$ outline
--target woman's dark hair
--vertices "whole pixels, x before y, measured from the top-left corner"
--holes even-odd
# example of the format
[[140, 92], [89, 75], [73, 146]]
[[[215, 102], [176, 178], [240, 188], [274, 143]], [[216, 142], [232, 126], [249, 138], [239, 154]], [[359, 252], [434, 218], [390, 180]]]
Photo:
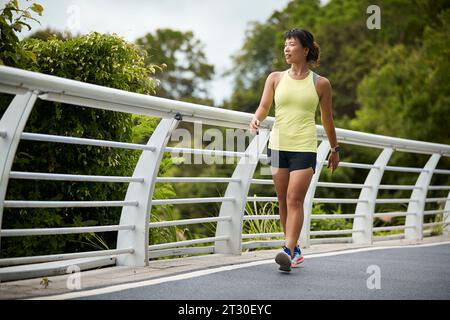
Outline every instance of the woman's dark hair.
[[314, 36], [308, 31], [304, 29], [296, 28], [285, 32], [284, 39], [295, 38], [301, 43], [304, 48], [309, 48], [308, 54], [306, 58], [307, 63], [311, 63], [314, 68], [320, 66], [320, 48], [318, 44], [314, 40]]

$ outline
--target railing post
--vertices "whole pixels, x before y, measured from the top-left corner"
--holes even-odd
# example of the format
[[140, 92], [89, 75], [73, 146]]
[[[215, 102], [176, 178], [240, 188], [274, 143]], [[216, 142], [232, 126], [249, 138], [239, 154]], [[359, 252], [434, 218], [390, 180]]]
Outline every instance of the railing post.
[[445, 202], [444, 210], [449, 212], [444, 212], [443, 215], [443, 222], [445, 222], [448, 224], [444, 224], [444, 228], [443, 230], [449, 233], [450, 233], [450, 191], [448, 195], [447, 194], [447, 199]]
[[256, 135], [252, 140], [246, 151], [249, 156], [241, 158], [234, 171], [232, 177], [240, 179], [240, 182], [229, 182], [226, 192], [224, 197], [233, 197], [235, 201], [223, 201], [221, 207], [219, 216], [232, 216], [231, 221], [220, 221], [217, 223], [216, 236], [230, 236], [230, 240], [226, 241], [216, 241], [214, 253], [241, 254], [242, 246], [242, 239], [243, 217], [249, 189], [253, 176], [261, 155], [267, 143], [270, 131], [267, 129], [259, 129], [259, 135]]
[[[0, 138], [0, 217], [0, 230], [2, 226], [3, 204], [5, 199], [10, 172], [16, 152], [22, 133], [37, 97], [37, 92], [27, 92], [27, 93], [15, 96], [0, 120], [0, 130], [3, 134]], [[0, 239], [0, 249], [1, 247], [1, 237]]]
[[357, 203], [355, 214], [360, 215], [365, 215], [362, 217], [355, 217], [353, 223], [353, 230], [363, 230], [363, 232], [353, 232], [352, 237], [353, 243], [360, 244], [373, 244], [373, 216], [375, 209], [378, 189], [383, 176], [385, 168], [393, 152], [393, 148], [385, 148], [380, 154], [374, 164], [377, 168], [370, 169], [363, 186], [358, 199], [363, 201]]
[[321, 170], [323, 169], [327, 154], [330, 149], [330, 145], [328, 140], [324, 139], [320, 144], [317, 150], [317, 155], [315, 172], [310, 183], [307, 193], [305, 196], [303, 208], [304, 208], [304, 219], [302, 229], [300, 235], [300, 243], [301, 247], [306, 248], [310, 246], [310, 239], [311, 217], [313, 204], [313, 200], [317, 186], [320, 176]]
[[116, 260], [118, 265], [131, 266], [147, 266], [149, 262], [148, 252], [149, 248], [149, 227], [152, 199], [156, 180], [162, 158], [167, 144], [173, 131], [178, 125], [182, 117], [178, 115], [173, 119], [162, 118], [160, 122], [147, 142], [147, 146], [151, 146], [155, 147], [155, 151], [144, 150], [141, 155], [133, 173], [133, 177], [143, 178], [144, 182], [131, 182], [126, 193], [125, 201], [138, 201], [138, 206], [127, 206], [122, 209], [120, 221], [120, 225], [135, 225], [135, 230], [121, 230], [118, 232], [117, 245], [117, 249], [122, 249], [133, 248], [135, 253], [118, 256]]
[[415, 187], [411, 195], [410, 200], [416, 200], [414, 201], [410, 201], [408, 207], [407, 212], [411, 214], [406, 217], [405, 226], [409, 228], [405, 228], [405, 239], [416, 240], [423, 240], [423, 216], [425, 205], [425, 201], [427, 197], [428, 189], [433, 173], [441, 156], [440, 154], [433, 154], [427, 162], [424, 168], [426, 170], [421, 172], [416, 182]]

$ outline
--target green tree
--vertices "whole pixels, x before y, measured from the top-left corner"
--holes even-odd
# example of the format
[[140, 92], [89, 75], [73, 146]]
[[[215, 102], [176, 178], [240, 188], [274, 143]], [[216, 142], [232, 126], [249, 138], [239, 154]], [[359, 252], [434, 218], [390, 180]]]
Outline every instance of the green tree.
[[[364, 77], [358, 88], [358, 99], [362, 106], [350, 124], [353, 129], [374, 132], [381, 134], [439, 143], [450, 143], [450, 135], [446, 127], [450, 112], [450, 77], [448, 72], [450, 65], [448, 59], [450, 52], [450, 23], [444, 19], [450, 16], [450, 8], [439, 15], [440, 27], [428, 27], [425, 31], [422, 46], [415, 49], [399, 44], [387, 52], [389, 60], [379, 67], [374, 69]], [[417, 129], [420, 122], [420, 130]]]
[[[333, 105], [337, 118], [345, 117], [352, 118], [360, 107], [356, 91], [359, 83], [366, 74], [379, 67], [385, 62], [389, 60], [389, 49], [397, 44], [401, 44], [413, 48], [420, 44], [428, 19], [435, 19], [438, 12], [428, 10], [425, 4], [431, 1], [416, 1], [394, 0], [379, 1], [375, 3], [380, 7], [381, 29], [369, 30], [365, 24], [370, 14], [366, 13], [368, 6], [374, 4], [369, 0], [333, 0], [326, 6], [322, 8], [315, 29], [317, 38], [322, 50], [322, 66], [317, 70], [329, 79], [333, 86]], [[442, 1], [436, 1], [436, 7], [442, 7]]]
[[[447, 127], [450, 111], [450, 80], [448, 71], [450, 67], [448, 59], [450, 52], [450, 25], [449, 20], [450, 8], [440, 14], [434, 26], [426, 27], [421, 47], [413, 48], [400, 44], [390, 49], [387, 53], [389, 60], [373, 70], [364, 77], [357, 89], [358, 99], [362, 106], [356, 113], [356, 117], [349, 122], [350, 129], [422, 141], [450, 144], [450, 135]], [[393, 164], [400, 161], [404, 165], [421, 163], [417, 154], [403, 154], [401, 160], [396, 153], [393, 158]], [[443, 157], [439, 163], [443, 167], [450, 165], [448, 157]], [[439, 176], [434, 184], [446, 184], [446, 177]], [[401, 176], [399, 181], [406, 178]]]
[[21, 32], [23, 27], [27, 27], [31, 31], [31, 26], [29, 25], [29, 21], [34, 21], [38, 22], [38, 20], [32, 16], [33, 12], [41, 16], [43, 11], [43, 7], [37, 3], [33, 3], [25, 9], [20, 8], [17, 0], [12, 0], [5, 4], [5, 5], [0, 12], [0, 64], [19, 66], [25, 65], [31, 61], [29, 60], [34, 60], [33, 54], [23, 49], [15, 32]]
[[[47, 41], [36, 39], [27, 39], [16, 42], [12, 48], [3, 42], [8, 38], [3, 37], [0, 46], [11, 51], [3, 56], [8, 65], [53, 75], [144, 94], [155, 94], [157, 85], [154, 75], [158, 66], [145, 62], [146, 52], [116, 35], [104, 35], [95, 32], [64, 41], [52, 38]], [[140, 152], [97, 147], [21, 141], [11, 170], [60, 173], [131, 176]], [[132, 115], [122, 113], [38, 100], [28, 120], [25, 131], [30, 132], [130, 142], [143, 139], [141, 134], [132, 132], [133, 121]], [[11, 199], [76, 201], [107, 200], [120, 200], [124, 198], [127, 184], [33, 181], [9, 180], [6, 198]], [[3, 229], [22, 228], [61, 227], [119, 224], [120, 208], [71, 208], [69, 209], [4, 209]], [[78, 235], [38, 236], [2, 238], [1, 257], [7, 257], [92, 250], [92, 237], [87, 234]], [[94, 237], [101, 247], [115, 247], [116, 233], [105, 233]], [[3, 111], [8, 105], [8, 97], [2, 94], [0, 107]], [[155, 191], [161, 196], [170, 193], [165, 185]], [[145, 133], [151, 134], [158, 122], [154, 120]], [[169, 163], [165, 158], [161, 171], [167, 170]], [[22, 59], [21, 56], [32, 56], [34, 59]], [[11, 24], [4, 28], [12, 28]]]
[[199, 40], [195, 38], [192, 31], [184, 32], [168, 29], [157, 29], [154, 34], [149, 32], [144, 36], [136, 40], [137, 44], [148, 53], [146, 61], [166, 66], [166, 71], [160, 70], [157, 74], [161, 81], [157, 96], [190, 102], [212, 105], [213, 102], [208, 93], [208, 89], [207, 85], [214, 75], [214, 67], [207, 63], [203, 45]]
[[[413, 47], [419, 45], [426, 26], [435, 23], [438, 14], [448, 7], [448, 1], [440, 0], [433, 1], [419, 0], [414, 1], [398, 0], [377, 2], [381, 10], [381, 29], [369, 30], [365, 24], [369, 15], [366, 11], [368, 6], [374, 4], [369, 0], [334, 0], [323, 6], [316, 0], [305, 1], [291, 1], [282, 11], [276, 11], [263, 23], [252, 23], [246, 33], [246, 39], [240, 51], [234, 55], [232, 68], [227, 74], [234, 75], [234, 88], [232, 96], [224, 105], [229, 108], [236, 108], [241, 111], [254, 112], [258, 106], [266, 77], [271, 71], [288, 69], [283, 56], [283, 35], [286, 30], [297, 27], [310, 30], [321, 47], [321, 64], [315, 71], [329, 79], [333, 86], [333, 104], [338, 125], [342, 119], [343, 123], [353, 117], [360, 106], [357, 97], [356, 88], [364, 76], [389, 58], [387, 52], [395, 43]], [[318, 112], [316, 118], [320, 121]]]
[[55, 38], [59, 40], [67, 40], [75, 37], [69, 32], [61, 32], [50, 28], [46, 28], [46, 29], [39, 30], [34, 32], [26, 38], [32, 38], [39, 39], [44, 41], [49, 40], [53, 38]]

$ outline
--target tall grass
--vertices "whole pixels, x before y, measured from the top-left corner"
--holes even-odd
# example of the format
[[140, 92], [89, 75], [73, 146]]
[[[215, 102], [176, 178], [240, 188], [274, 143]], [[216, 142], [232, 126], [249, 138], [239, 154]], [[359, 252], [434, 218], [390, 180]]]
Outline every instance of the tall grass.
[[[254, 220], [248, 220], [244, 221], [243, 226], [243, 233], [247, 234], [266, 233], [274, 233], [283, 232], [279, 219], [258, 219]], [[279, 207], [277, 202], [267, 202], [263, 205], [258, 204], [258, 202], [254, 201], [252, 202], [247, 202], [245, 207], [244, 214], [253, 216], [260, 215], [277, 215], [278, 213], [276, 211]], [[260, 238], [254, 238], [254, 240], [263, 240], [268, 239], [268, 237], [264, 237]], [[269, 238], [269, 239], [281, 240], [284, 238], [282, 237]]]

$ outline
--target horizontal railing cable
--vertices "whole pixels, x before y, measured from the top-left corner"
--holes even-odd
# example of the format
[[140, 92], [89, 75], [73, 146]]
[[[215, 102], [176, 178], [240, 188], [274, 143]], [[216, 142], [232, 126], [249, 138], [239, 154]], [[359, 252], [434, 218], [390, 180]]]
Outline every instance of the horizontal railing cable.
[[232, 217], [230, 216], [225, 216], [221, 217], [216, 217], [200, 218], [186, 219], [170, 221], [153, 222], [149, 223], [149, 228], [155, 228], [166, 227], [184, 225], [189, 225], [193, 224], [206, 223], [222, 221], [231, 221]]
[[139, 202], [137, 201], [38, 201], [8, 200], [4, 200], [4, 208], [64, 208], [87, 207], [115, 207], [134, 206], [138, 206]]
[[423, 226], [424, 228], [428, 227], [432, 227], [446, 225], [450, 225], [450, 222], [448, 221], [440, 221], [440, 222], [424, 223]]
[[41, 228], [19, 229], [4, 229], [0, 230], [0, 235], [3, 237], [31, 236], [44, 235], [76, 234], [96, 232], [104, 232], [124, 230], [134, 230], [136, 226], [132, 225], [108, 225], [106, 226], [78, 227], [56, 228]]
[[219, 156], [236, 157], [248, 157], [249, 155], [244, 152], [236, 152], [232, 151], [216, 150], [204, 149], [182, 148], [166, 147], [165, 150], [166, 152], [177, 153], [198, 154]]
[[387, 166], [383, 169], [386, 171], [406, 172], [416, 173], [429, 172], [429, 170], [422, 168], [403, 167], [395, 166]]
[[176, 204], [183, 204], [204, 203], [210, 203], [228, 201], [234, 201], [234, 197], [211, 197], [207, 198], [189, 198], [167, 199], [162, 199], [152, 200], [152, 205], [157, 205]]
[[83, 138], [72, 137], [52, 135], [45, 134], [27, 133], [23, 132], [21, 137], [23, 141], [24, 140], [46, 142], [64, 143], [71, 144], [86, 145], [104, 147], [108, 147], [128, 149], [141, 150], [155, 151], [157, 149], [153, 146], [149, 146], [138, 144], [119, 142], [103, 140]]
[[415, 215], [415, 213], [401, 212], [387, 212], [385, 213], [375, 213], [374, 212], [373, 217], [398, 217], [411, 215]]
[[402, 225], [400, 226], [395, 226], [379, 227], [375, 227], [373, 228], [373, 232], [391, 231], [396, 230], [401, 230], [410, 228], [414, 228], [414, 226], [408, 226]]
[[435, 174], [450, 174], [450, 170], [438, 169], [436, 169], [432, 172]]
[[[313, 202], [319, 203], [349, 203], [368, 202], [368, 200], [361, 199], [357, 199], [337, 198], [313, 198]], [[247, 197], [247, 201], [249, 202], [253, 201], [258, 202], [278, 202], [278, 198], [276, 197]]]
[[246, 234], [242, 234], [242, 239], [247, 239], [269, 237], [284, 237], [284, 233], [282, 232], [279, 232], [275, 233], [260, 233]]
[[312, 236], [325, 235], [332, 235], [345, 234], [349, 234], [361, 232], [364, 232], [364, 230], [322, 230], [320, 231], [310, 231], [310, 235]]
[[420, 201], [416, 199], [404, 198], [396, 198], [386, 199], [380, 198], [375, 200], [376, 203], [384, 204], [391, 203], [403, 203], [414, 202], [418, 202]]
[[0, 267], [39, 263], [48, 262], [76, 259], [93, 257], [108, 256], [112, 256], [126, 254], [131, 254], [135, 251], [132, 247], [127, 249], [115, 249], [94, 251], [84, 252], [68, 253], [48, 255], [34, 256], [26, 257], [10, 258], [6, 258], [0, 259]]
[[188, 182], [209, 183], [222, 183], [237, 182], [241, 182], [241, 179], [237, 178], [230, 178], [210, 177], [158, 177], [156, 180], [157, 183], [181, 183]]
[[446, 197], [441, 197], [439, 198], [429, 198], [425, 199], [425, 201], [426, 203], [431, 202], [437, 202], [446, 201], [450, 200], [450, 198]]
[[426, 189], [431, 190], [450, 190], [450, 186], [444, 186], [432, 185], [434, 186], [430, 186]]
[[424, 215], [440, 214], [441, 213], [450, 213], [450, 210], [426, 210], [428, 211], [424, 211]]
[[230, 239], [230, 236], [220, 236], [216, 237], [213, 237], [197, 239], [181, 241], [173, 242], [168, 243], [151, 245], [149, 246], [149, 250], [157, 250], [161, 249], [172, 248], [180, 246], [186, 246], [190, 245], [208, 243], [218, 241], [226, 241]]
[[63, 174], [49, 173], [27, 172], [22, 172], [10, 171], [10, 179], [18, 179], [39, 180], [62, 181], [69, 181], [92, 182], [123, 182], [121, 183], [137, 182], [141, 183], [144, 182], [144, 178], [129, 177], [113, 176], [106, 176], [84, 175]]

